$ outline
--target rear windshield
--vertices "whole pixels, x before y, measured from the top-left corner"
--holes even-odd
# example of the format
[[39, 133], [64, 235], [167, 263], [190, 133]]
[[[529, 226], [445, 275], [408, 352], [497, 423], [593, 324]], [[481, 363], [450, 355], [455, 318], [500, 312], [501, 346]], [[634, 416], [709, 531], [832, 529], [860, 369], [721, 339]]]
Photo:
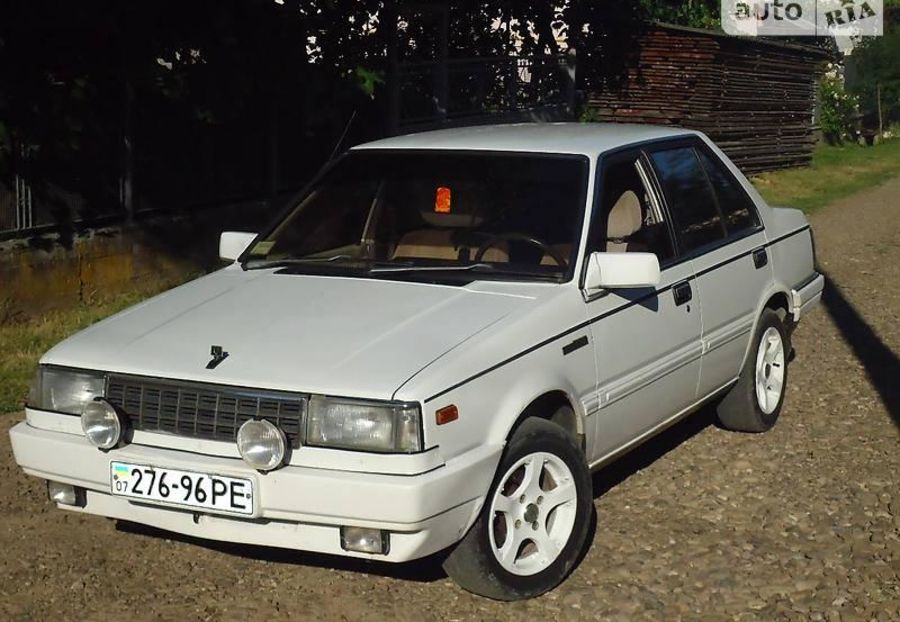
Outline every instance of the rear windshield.
[[570, 278], [583, 218], [588, 172], [588, 159], [578, 156], [517, 154], [485, 152], [370, 151], [351, 152], [330, 169], [301, 201], [270, 233], [259, 239], [245, 259], [245, 267], [262, 267], [275, 263], [313, 271], [326, 269], [365, 275], [390, 273], [397, 275], [428, 271], [432, 274], [468, 271], [477, 276], [562, 280]]

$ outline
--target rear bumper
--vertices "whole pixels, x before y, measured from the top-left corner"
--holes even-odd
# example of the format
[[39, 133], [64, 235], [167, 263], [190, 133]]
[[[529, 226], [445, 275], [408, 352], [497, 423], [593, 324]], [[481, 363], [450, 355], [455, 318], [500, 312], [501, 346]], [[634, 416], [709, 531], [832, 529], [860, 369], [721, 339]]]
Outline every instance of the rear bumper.
[[825, 279], [823, 275], [816, 273], [811, 279], [801, 286], [796, 289], [791, 290], [792, 315], [795, 322], [805, 315], [819, 304], [824, 290]]
[[[384, 475], [290, 466], [262, 475], [236, 459], [161, 448], [132, 445], [104, 453], [91, 446], [83, 436], [39, 429], [22, 422], [9, 431], [16, 461], [29, 475], [74, 485], [85, 489], [85, 507], [58, 506], [62, 508], [136, 522], [199, 538], [278, 547], [399, 562], [426, 556], [456, 543], [472, 523], [482, 505], [503, 448], [484, 446], [447, 462], [444, 466], [419, 475]], [[110, 495], [110, 464], [112, 460], [254, 479], [256, 514], [250, 519], [147, 504]], [[391, 531], [390, 549], [388, 555], [374, 555], [344, 551], [340, 545], [339, 526], [361, 526]]]

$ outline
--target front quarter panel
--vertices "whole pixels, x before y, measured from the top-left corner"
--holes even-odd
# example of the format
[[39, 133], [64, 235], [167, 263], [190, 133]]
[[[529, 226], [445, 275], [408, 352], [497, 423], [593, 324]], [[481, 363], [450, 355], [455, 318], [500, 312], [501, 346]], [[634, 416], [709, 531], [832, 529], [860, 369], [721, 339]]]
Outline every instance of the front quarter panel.
[[[560, 392], [565, 395], [577, 414], [581, 433], [596, 392], [596, 370], [590, 329], [585, 322], [586, 312], [577, 287], [556, 286], [557, 291], [540, 301], [532, 308], [492, 327], [478, 338], [453, 351], [421, 372], [398, 391], [396, 399], [422, 401], [427, 445], [437, 444], [445, 458], [450, 458], [484, 444], [503, 446], [511, 429], [529, 404], [545, 393]], [[435, 418], [436, 411], [452, 404], [458, 408], [459, 419], [438, 427]], [[587, 336], [588, 345], [563, 354], [563, 346]]]

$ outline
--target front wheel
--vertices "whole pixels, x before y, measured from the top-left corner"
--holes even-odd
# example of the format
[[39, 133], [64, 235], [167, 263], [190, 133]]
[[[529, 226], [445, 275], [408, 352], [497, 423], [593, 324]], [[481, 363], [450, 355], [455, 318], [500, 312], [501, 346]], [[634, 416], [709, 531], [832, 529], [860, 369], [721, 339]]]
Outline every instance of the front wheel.
[[444, 562], [444, 570], [464, 589], [486, 597], [509, 601], [537, 596], [557, 586], [573, 569], [583, 550], [593, 510], [590, 476], [581, 450], [574, 439], [559, 426], [546, 420], [534, 418], [525, 420], [512, 435], [479, 518]]
[[782, 314], [766, 307], [762, 314], [753, 337], [752, 346], [738, 381], [717, 406], [717, 414], [722, 425], [727, 429], [749, 432], [765, 432], [774, 425], [782, 409], [787, 383], [787, 368], [790, 345], [789, 337]]

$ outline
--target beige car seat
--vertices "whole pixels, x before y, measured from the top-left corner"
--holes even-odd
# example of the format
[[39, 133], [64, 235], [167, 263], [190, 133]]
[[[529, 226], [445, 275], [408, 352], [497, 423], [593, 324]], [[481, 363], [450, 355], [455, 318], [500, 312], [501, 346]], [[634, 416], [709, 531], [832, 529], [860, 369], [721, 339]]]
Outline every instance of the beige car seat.
[[607, 233], [606, 252], [626, 252], [633, 249], [634, 243], [629, 241], [629, 238], [639, 231], [643, 225], [643, 219], [640, 199], [632, 190], [626, 190], [617, 200], [609, 212], [607, 224]]
[[[572, 248], [572, 244], [555, 244], [550, 247], [555, 251], [567, 262], [571, 256]], [[559, 266], [558, 262], [549, 253], [545, 253], [539, 265]], [[564, 263], [561, 267], [566, 267], [567, 263]]]
[[[458, 261], [460, 253], [460, 248], [456, 247], [452, 240], [452, 230], [446, 229], [423, 229], [411, 231], [403, 235], [397, 245], [392, 255], [393, 259], [403, 258], [408, 259], [430, 259]], [[505, 263], [509, 262], [508, 245], [504, 242], [499, 242], [487, 250], [481, 260], [487, 262]], [[472, 248], [472, 255], [478, 249]]]

